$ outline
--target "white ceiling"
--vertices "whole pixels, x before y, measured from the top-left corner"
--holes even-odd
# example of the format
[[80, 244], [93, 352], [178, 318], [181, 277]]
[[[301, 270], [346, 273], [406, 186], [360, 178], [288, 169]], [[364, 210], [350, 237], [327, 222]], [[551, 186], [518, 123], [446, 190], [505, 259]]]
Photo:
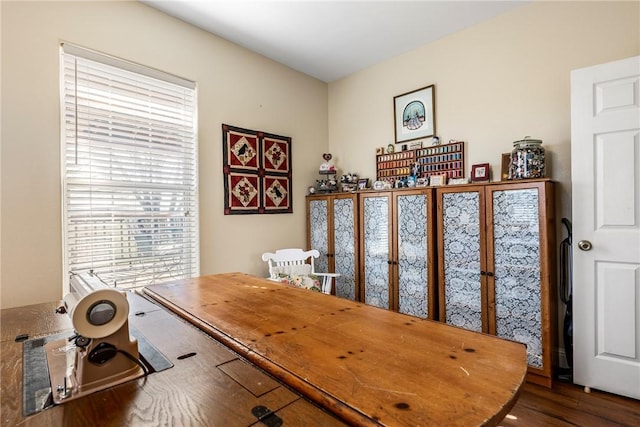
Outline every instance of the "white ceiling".
[[485, 1], [481, 0], [461, 1], [385, 1], [231, 0], [139, 0], [144, 3], [223, 38], [325, 82], [333, 81], [493, 17], [530, 2], [521, 0], [505, 1]]

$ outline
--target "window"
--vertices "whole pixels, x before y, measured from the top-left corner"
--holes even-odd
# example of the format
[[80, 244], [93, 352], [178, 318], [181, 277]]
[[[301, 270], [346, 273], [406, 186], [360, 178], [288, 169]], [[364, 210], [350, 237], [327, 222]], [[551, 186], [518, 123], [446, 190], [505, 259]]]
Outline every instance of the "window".
[[64, 43], [61, 54], [62, 147], [64, 272], [80, 272], [92, 270], [106, 283], [126, 288], [146, 285], [174, 279], [193, 277], [199, 274], [197, 179], [196, 96], [195, 84], [167, 74]]

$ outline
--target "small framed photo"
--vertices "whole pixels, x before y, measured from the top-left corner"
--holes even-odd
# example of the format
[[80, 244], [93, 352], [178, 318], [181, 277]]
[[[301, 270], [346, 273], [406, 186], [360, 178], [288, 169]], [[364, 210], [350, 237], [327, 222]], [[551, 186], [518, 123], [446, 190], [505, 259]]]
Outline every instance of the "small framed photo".
[[385, 149], [383, 148], [385, 147], [377, 147], [376, 150], [376, 155], [380, 155], [384, 154]]
[[429, 185], [429, 179], [426, 177], [420, 177], [416, 179], [416, 187], [425, 187]]
[[369, 179], [368, 178], [358, 179], [358, 189], [361, 190], [366, 189], [368, 186]]
[[429, 184], [432, 186], [437, 186], [446, 185], [446, 175], [442, 174], [443, 175], [431, 175], [429, 178]]
[[490, 167], [489, 163], [485, 163], [481, 164], [476, 164], [472, 166], [471, 175], [471, 182], [489, 181], [490, 177]]
[[357, 188], [355, 183], [343, 183], [342, 186], [342, 191], [345, 192], [355, 192]]

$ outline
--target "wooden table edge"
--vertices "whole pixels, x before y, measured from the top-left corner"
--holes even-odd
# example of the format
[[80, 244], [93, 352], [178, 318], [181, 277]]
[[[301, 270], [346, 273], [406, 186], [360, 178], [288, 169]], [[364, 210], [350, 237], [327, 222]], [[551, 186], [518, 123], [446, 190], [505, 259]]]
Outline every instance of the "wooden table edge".
[[254, 364], [321, 407], [337, 416], [342, 420], [352, 425], [367, 426], [380, 426], [384, 424], [376, 422], [366, 415], [348, 405], [292, 372], [284, 368], [267, 358], [257, 353], [227, 334], [195, 316], [152, 290], [144, 288], [143, 292], [148, 296], [180, 317], [200, 329], [250, 362]]
[[[143, 288], [142, 292], [147, 296], [189, 323], [202, 330], [214, 339], [273, 376], [321, 407], [337, 416], [344, 421], [352, 425], [365, 426], [380, 426], [384, 425], [338, 399], [291, 371], [286, 369], [269, 359], [257, 353], [233, 337], [194, 315], [151, 289]], [[526, 381], [527, 373], [525, 369], [510, 399], [504, 403], [500, 410], [481, 424], [483, 426], [497, 426], [508, 414], [515, 405], [520, 395], [522, 388]]]

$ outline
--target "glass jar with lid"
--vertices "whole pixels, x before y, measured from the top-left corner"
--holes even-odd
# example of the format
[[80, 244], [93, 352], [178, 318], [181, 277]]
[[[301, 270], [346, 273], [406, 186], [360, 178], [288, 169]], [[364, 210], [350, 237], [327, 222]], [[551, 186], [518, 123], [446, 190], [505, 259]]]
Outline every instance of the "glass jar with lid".
[[532, 139], [527, 135], [523, 140], [515, 141], [513, 144], [514, 147], [511, 154], [511, 159], [509, 171], [509, 179], [515, 180], [516, 179], [543, 178], [545, 175], [545, 150], [542, 146], [542, 141], [537, 139]]

